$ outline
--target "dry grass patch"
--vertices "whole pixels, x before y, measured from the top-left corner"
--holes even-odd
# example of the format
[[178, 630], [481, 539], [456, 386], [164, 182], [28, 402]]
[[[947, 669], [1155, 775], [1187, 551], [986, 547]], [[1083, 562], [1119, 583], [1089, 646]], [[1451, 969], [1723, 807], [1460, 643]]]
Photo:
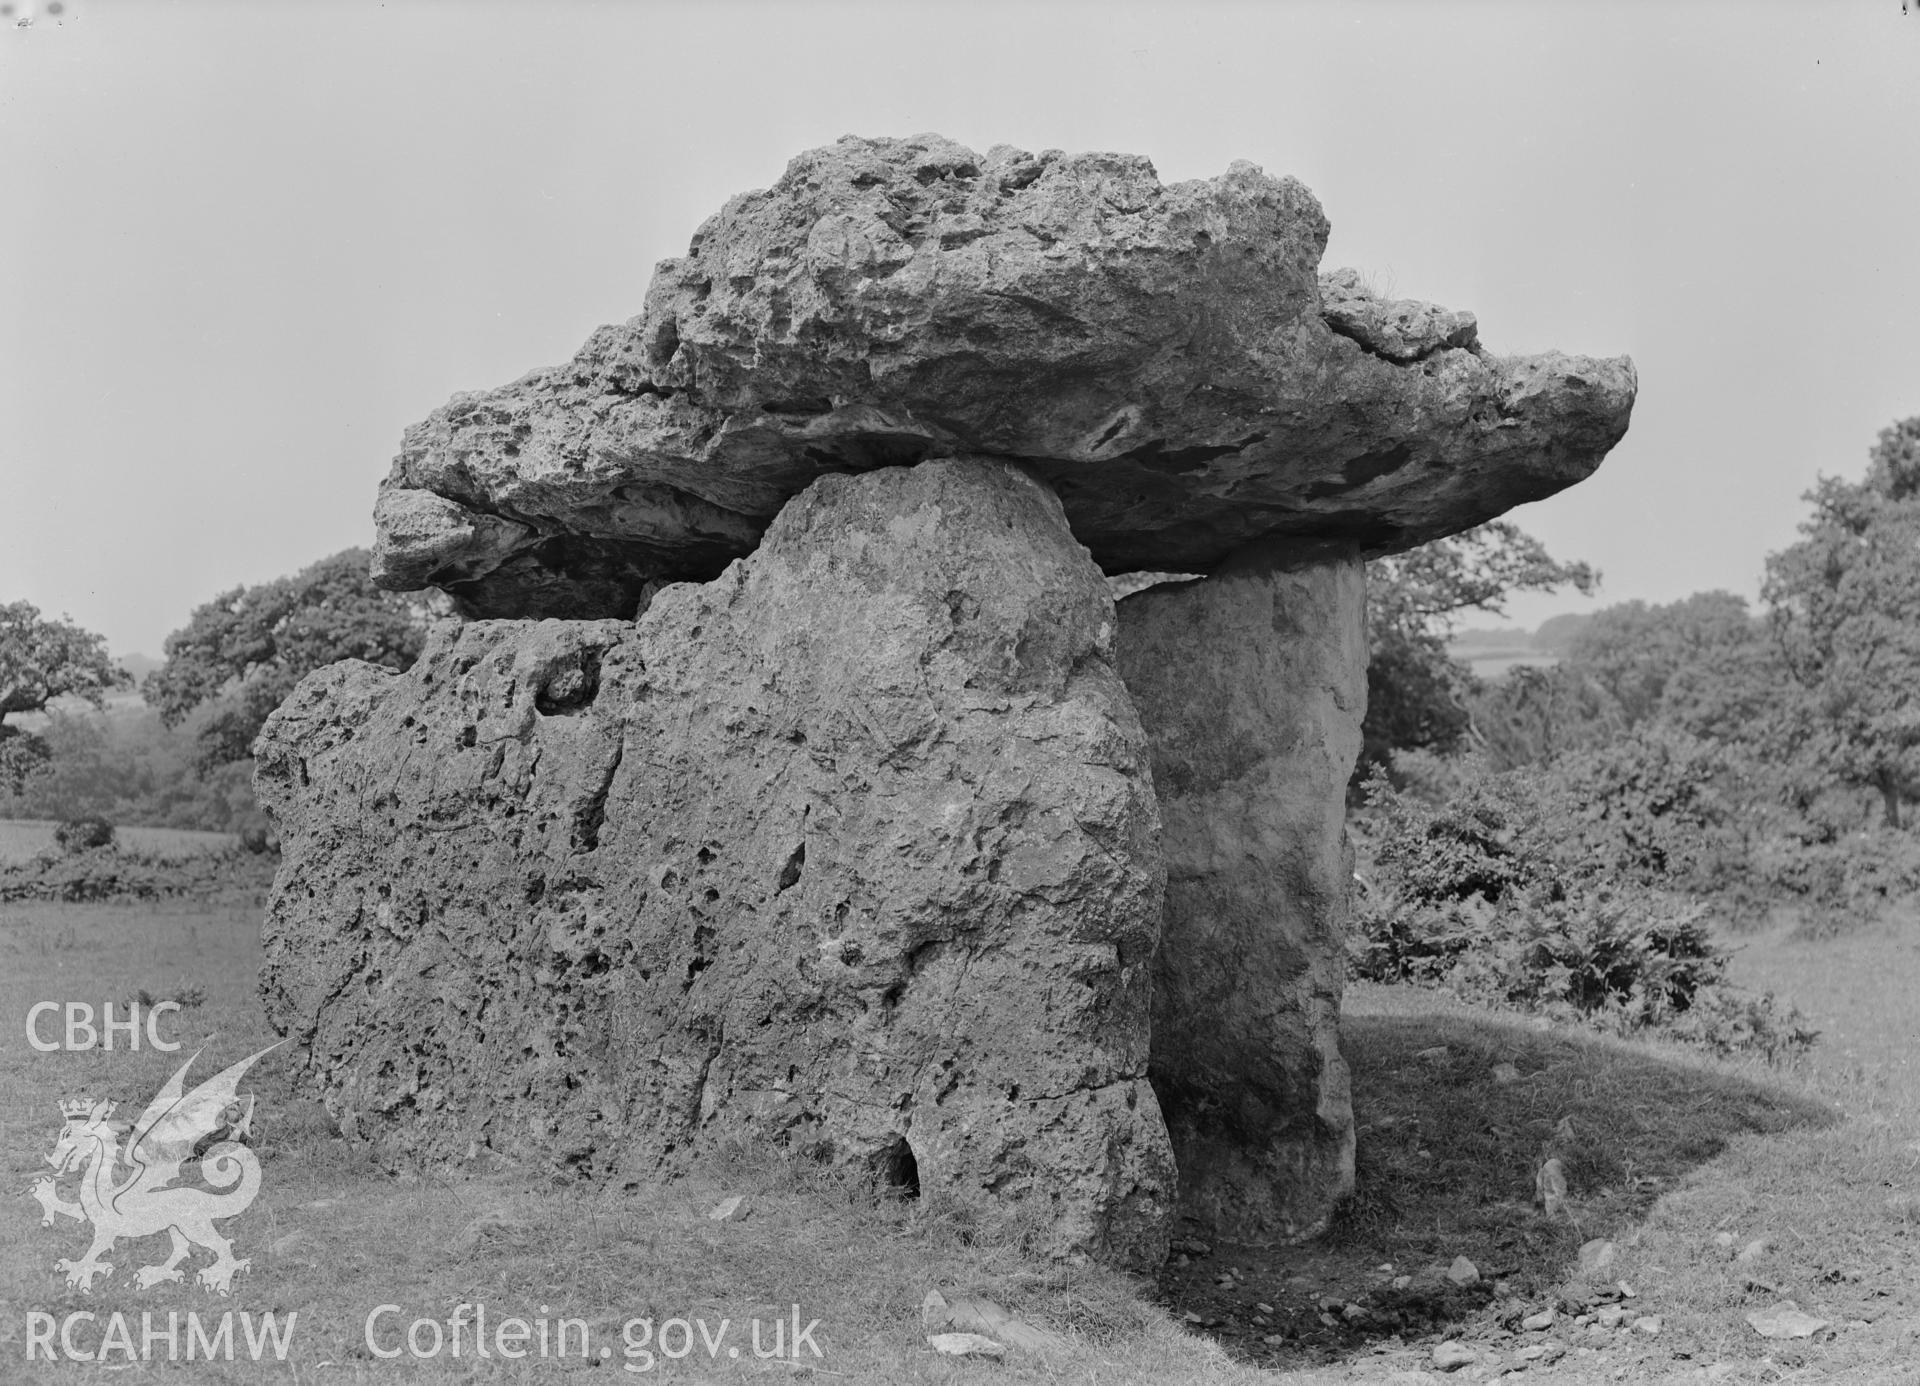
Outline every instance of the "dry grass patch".
[[[1239, 1354], [1267, 1365], [1347, 1370], [1363, 1381], [1369, 1367], [1412, 1369], [1425, 1365], [1426, 1340], [1462, 1335], [1490, 1352], [1512, 1352], [1519, 1319], [1582, 1292], [1571, 1273], [1582, 1244], [1598, 1238], [1630, 1243], [1660, 1199], [1740, 1141], [1834, 1123], [1835, 1109], [1818, 1099], [1684, 1053], [1490, 1016], [1435, 993], [1397, 987], [1355, 986], [1349, 993], [1341, 1040], [1352, 1071], [1358, 1135], [1356, 1190], [1325, 1239], [1302, 1247], [1210, 1246], [1208, 1254], [1171, 1267], [1161, 1282], [1177, 1308], [1205, 1319]], [[1553, 1216], [1535, 1205], [1536, 1173], [1546, 1158], [1559, 1159], [1566, 1173], [1567, 1209]], [[1442, 1274], [1461, 1255], [1473, 1263], [1480, 1279], [1458, 1286]], [[1606, 1372], [1647, 1360], [1646, 1352], [1608, 1356]], [[1555, 1369], [1563, 1378], [1598, 1363], [1573, 1360]], [[1685, 1362], [1662, 1345], [1660, 1364]]]
[[[127, 1272], [165, 1254], [162, 1238], [115, 1252], [116, 1276], [87, 1296], [67, 1290], [51, 1262], [83, 1251], [86, 1231], [68, 1219], [44, 1229], [30, 1199], [10, 1199], [0, 1257], [0, 1358], [24, 1368], [26, 1312], [128, 1314], [137, 1341], [141, 1312], [298, 1314], [286, 1362], [174, 1363], [181, 1380], [216, 1382], [546, 1381], [578, 1371], [598, 1379], [915, 1382], [1010, 1381], [1253, 1383], [1261, 1378], [1142, 1298], [1142, 1285], [1107, 1270], [1036, 1262], [1021, 1251], [1025, 1228], [988, 1210], [937, 1197], [906, 1201], [808, 1164], [741, 1152], [710, 1160], [695, 1176], [622, 1194], [511, 1170], [467, 1177], [424, 1177], [377, 1168], [338, 1137], [318, 1105], [291, 1097], [283, 1064], [269, 1057], [242, 1086], [258, 1093], [262, 1192], [226, 1229], [250, 1264], [224, 1301], [179, 1284], [137, 1291]], [[78, 1092], [112, 1097], [135, 1112], [197, 1045], [206, 1044], [199, 1075], [272, 1042], [257, 1004], [257, 910], [160, 904], [0, 906], [0, 1007], [14, 1036], [0, 1053], [0, 1179], [17, 1192], [39, 1174], [60, 1124], [57, 1102]], [[205, 1000], [168, 1023], [180, 1053], [32, 1053], [18, 1021], [35, 1000], [119, 1000], [143, 988], [156, 995], [198, 986]], [[984, 1295], [1070, 1342], [1055, 1358], [1013, 1358], [997, 1367], [935, 1359], [919, 1326], [919, 1302], [930, 1288]], [[476, 1360], [469, 1327], [461, 1358], [377, 1360], [365, 1341], [368, 1314], [385, 1303], [399, 1307], [374, 1325], [380, 1348], [403, 1347], [413, 1319], [437, 1323], [444, 1343], [458, 1305], [485, 1306], [492, 1330], [507, 1318], [573, 1320], [565, 1359]], [[100, 1379], [98, 1364], [34, 1362], [32, 1379]], [[661, 1356], [659, 1333], [668, 1320], [685, 1320], [692, 1350], [679, 1360]], [[746, 1194], [752, 1211], [743, 1221], [713, 1222], [707, 1210], [732, 1194]], [[783, 1358], [755, 1357], [752, 1322], [760, 1320], [760, 1349], [772, 1348], [778, 1318]], [[801, 1329], [819, 1322], [793, 1361], [795, 1306]], [[652, 1352], [652, 1373], [622, 1372]], [[638, 1346], [638, 1320], [651, 1321], [651, 1342]], [[82, 1347], [99, 1344], [96, 1327], [80, 1333]]]
[[[1664, 1333], [1529, 1370], [1546, 1380], [1669, 1382], [1721, 1362], [1731, 1381], [1913, 1381], [1920, 1356], [1920, 1084], [1916, 1084], [1920, 935], [1911, 925], [1814, 945], [1758, 939], [1735, 959], [1736, 981], [1793, 999], [1828, 1033], [1812, 1059], [1791, 1075], [1491, 1016], [1406, 988], [1355, 987], [1346, 1024], [1361, 1135], [1358, 1193], [1331, 1238], [1300, 1248], [1213, 1247], [1152, 1285], [1027, 1257], [1021, 1225], [938, 1195], [905, 1202], [807, 1165], [741, 1152], [709, 1160], [694, 1177], [621, 1195], [510, 1170], [460, 1177], [395, 1175], [338, 1140], [322, 1110], [292, 1098], [277, 1059], [257, 1069], [262, 1194], [228, 1229], [251, 1264], [227, 1301], [173, 1285], [137, 1292], [124, 1273], [160, 1250], [158, 1239], [90, 1297], [68, 1293], [50, 1264], [83, 1248], [77, 1223], [41, 1228], [31, 1200], [11, 1198], [0, 1255], [0, 1378], [100, 1380], [98, 1364], [23, 1362], [26, 1311], [298, 1313], [286, 1363], [176, 1364], [183, 1382], [543, 1381], [571, 1371], [627, 1380], [628, 1322], [681, 1319], [727, 1330], [711, 1360], [696, 1331], [688, 1357], [653, 1362], [666, 1380], [1248, 1382], [1274, 1379], [1252, 1364], [1311, 1371], [1288, 1380], [1375, 1382], [1422, 1365], [1442, 1332], [1510, 1354], [1516, 1318], [1563, 1294], [1583, 1239], [1612, 1238], [1637, 1311], [1664, 1315]], [[12, 1037], [0, 1051], [0, 1179], [16, 1192], [44, 1170], [62, 1099], [84, 1090], [138, 1107], [200, 1042], [202, 1072], [272, 1042], [257, 1007], [257, 909], [166, 903], [0, 906], [0, 1009]], [[607, 1359], [376, 1361], [365, 1344], [366, 1315], [382, 1303], [401, 1306], [375, 1329], [382, 1347], [397, 1345], [415, 1317], [445, 1326], [460, 1304], [487, 1306], [488, 1318], [577, 1319]], [[198, 989], [204, 1000], [168, 1022], [182, 1053], [35, 1053], [25, 1046], [23, 1016], [34, 1000], [103, 1000]], [[994, 1367], [934, 1359], [916, 1315], [928, 1288], [984, 1295], [1070, 1341], [1069, 1353]], [[1777, 1292], [1835, 1324], [1816, 1340], [1784, 1345], [1756, 1337], [1742, 1317]], [[763, 1350], [778, 1310], [790, 1345], [795, 1304], [823, 1354], [791, 1366], [752, 1356], [751, 1322], [760, 1319]], [[1568, 1173], [1570, 1216], [1550, 1218], [1532, 1205], [1534, 1170], [1552, 1148]], [[1485, 1277], [1467, 1292], [1437, 1291], [1430, 1271], [1464, 1253]], [[1768, 1239], [1757, 1262], [1732, 1262], [1714, 1238]], [[711, 1222], [706, 1210], [737, 1193], [753, 1207], [745, 1221]], [[1190, 1308], [1211, 1321], [1209, 1341], [1175, 1323]], [[1394, 1277], [1425, 1272], [1421, 1285], [1394, 1292]], [[1324, 1306], [1364, 1305], [1359, 1321]]]
[[[1797, 938], [1791, 921], [1737, 953], [1732, 971], [1741, 985], [1784, 993], [1811, 1015], [1823, 1030], [1823, 1042], [1794, 1074], [1801, 1085], [1834, 1101], [1847, 1114], [1843, 1123], [1767, 1141], [1741, 1141], [1655, 1209], [1633, 1255], [1648, 1284], [1671, 1305], [1676, 1328], [1699, 1340], [1704, 1356], [1752, 1363], [1767, 1379], [1913, 1383], [1920, 1376], [1920, 919], [1889, 918], [1845, 938]], [[1785, 1298], [1832, 1326], [1811, 1340], [1771, 1344], [1751, 1333], [1745, 1314]], [[1743, 1261], [1737, 1255], [1756, 1241], [1764, 1248]]]

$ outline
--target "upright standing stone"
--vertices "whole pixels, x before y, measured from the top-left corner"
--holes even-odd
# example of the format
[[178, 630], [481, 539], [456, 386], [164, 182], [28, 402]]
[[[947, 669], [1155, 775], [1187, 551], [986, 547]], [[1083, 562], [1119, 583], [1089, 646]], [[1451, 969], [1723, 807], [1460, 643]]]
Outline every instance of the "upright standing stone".
[[1344, 793], [1358, 754], [1366, 697], [1364, 569], [1352, 545], [1269, 541], [1241, 552], [1206, 579], [1151, 588], [1120, 602], [1119, 665], [1150, 742], [1168, 872], [1167, 912], [1155, 977], [1151, 1073], [1180, 1168], [1181, 1208], [1229, 1239], [1296, 1238], [1322, 1229], [1334, 1202], [1353, 1186], [1354, 1135], [1347, 1070], [1336, 1042], [1351, 864], [1344, 831]]
[[391, 1153], [444, 1161], [479, 1148], [594, 1177], [635, 1181], [732, 1141], [789, 1147], [933, 1189], [1032, 1209], [1050, 1247], [1147, 1270], [1163, 1259], [1174, 1168], [1146, 1072], [1151, 975], [1164, 883], [1144, 735], [1110, 660], [1116, 620], [1104, 583], [1047, 487], [1003, 462], [944, 461], [822, 480], [785, 507], [758, 551], [709, 584], [667, 587], [638, 622], [488, 621], [440, 635], [407, 674], [343, 662], [307, 678], [262, 732], [256, 784], [286, 843], [264, 930], [268, 1018], [295, 1039], [301, 1078], [349, 1129]]

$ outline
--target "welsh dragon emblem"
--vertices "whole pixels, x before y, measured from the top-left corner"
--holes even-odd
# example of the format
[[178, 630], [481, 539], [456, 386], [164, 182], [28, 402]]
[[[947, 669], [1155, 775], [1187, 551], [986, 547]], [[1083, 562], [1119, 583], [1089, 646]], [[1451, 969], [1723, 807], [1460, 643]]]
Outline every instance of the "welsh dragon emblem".
[[[251, 1264], [232, 1255], [231, 1242], [216, 1229], [215, 1221], [241, 1214], [255, 1199], [262, 1177], [257, 1155], [242, 1142], [251, 1134], [253, 1097], [241, 1101], [235, 1092], [242, 1075], [277, 1044], [232, 1065], [183, 1095], [186, 1075], [198, 1051], [178, 1069], [133, 1124], [109, 1121], [114, 1104], [77, 1097], [60, 1103], [65, 1125], [47, 1161], [56, 1174], [35, 1180], [29, 1191], [43, 1208], [42, 1226], [52, 1226], [57, 1215], [93, 1224], [93, 1243], [83, 1258], [55, 1261], [70, 1287], [89, 1293], [95, 1278], [112, 1275], [113, 1265], [103, 1259], [120, 1239], [138, 1240], [165, 1231], [172, 1241], [168, 1260], [139, 1268], [134, 1279], [140, 1289], [185, 1279], [180, 1266], [196, 1246], [212, 1251], [215, 1259], [197, 1272], [197, 1283], [214, 1293], [230, 1294], [233, 1275]], [[77, 1202], [61, 1197], [57, 1181], [78, 1170], [80, 1179]], [[208, 1188], [174, 1185], [188, 1163], [195, 1163]]]

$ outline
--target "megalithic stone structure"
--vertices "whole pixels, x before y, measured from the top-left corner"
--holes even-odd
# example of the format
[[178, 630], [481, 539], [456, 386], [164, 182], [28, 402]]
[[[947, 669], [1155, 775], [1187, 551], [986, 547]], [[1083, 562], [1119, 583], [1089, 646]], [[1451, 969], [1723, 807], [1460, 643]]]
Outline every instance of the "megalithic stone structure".
[[1170, 1130], [1186, 1213], [1227, 1240], [1267, 1241], [1300, 1238], [1320, 1230], [1353, 1181], [1354, 1135], [1347, 1070], [1337, 1042], [1352, 864], [1344, 829], [1345, 791], [1358, 754], [1366, 700], [1365, 570], [1352, 544], [1267, 540], [1239, 552], [1203, 580], [1155, 586], [1120, 602], [1119, 666], [1149, 740], [1167, 870], [1166, 926], [1155, 969], [1152, 1079]]
[[[451, 402], [411, 429], [375, 504], [375, 579], [393, 589], [443, 588], [472, 624], [440, 632], [407, 675], [342, 664], [307, 679], [262, 732], [257, 781], [286, 853], [266, 922], [268, 1012], [344, 1129], [396, 1157], [455, 1160], [478, 1150], [622, 1182], [671, 1171], [722, 1140], [780, 1145], [1036, 1214], [1054, 1251], [1153, 1267], [1177, 1209], [1233, 1238], [1308, 1236], [1352, 1182], [1353, 1128], [1337, 1034], [1348, 869], [1341, 811], [1364, 709], [1363, 560], [1454, 533], [1583, 479], [1625, 433], [1636, 382], [1628, 360], [1488, 354], [1471, 315], [1374, 295], [1353, 271], [1319, 272], [1328, 223], [1304, 186], [1239, 163], [1220, 177], [1165, 187], [1137, 156], [973, 150], [926, 136], [841, 142], [797, 157], [773, 188], [733, 198], [657, 276], [639, 317], [595, 332], [572, 361]], [[1112, 603], [1103, 578], [1146, 570], [1202, 574]]]

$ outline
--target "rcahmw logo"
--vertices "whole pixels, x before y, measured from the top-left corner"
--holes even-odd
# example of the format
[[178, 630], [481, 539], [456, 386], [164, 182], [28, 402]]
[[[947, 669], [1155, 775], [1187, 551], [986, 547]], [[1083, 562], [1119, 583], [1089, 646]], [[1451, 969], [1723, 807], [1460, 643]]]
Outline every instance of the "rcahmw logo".
[[[247, 1312], [226, 1311], [209, 1322], [193, 1311], [168, 1310], [163, 1323], [155, 1311], [140, 1312], [137, 1331], [125, 1313], [115, 1312], [102, 1319], [90, 1311], [78, 1311], [59, 1317], [37, 1310], [27, 1314], [27, 1360], [61, 1360], [108, 1363], [117, 1355], [125, 1361], [234, 1360], [237, 1343], [251, 1360], [260, 1361], [270, 1348], [275, 1360], [286, 1360], [299, 1311], [289, 1312], [282, 1323], [271, 1310], [257, 1317]], [[241, 1331], [235, 1334], [236, 1317]]]
[[[251, 1055], [183, 1094], [186, 1075], [198, 1052], [178, 1069], [132, 1125], [110, 1121], [113, 1103], [74, 1097], [59, 1104], [65, 1123], [47, 1160], [55, 1175], [37, 1179], [28, 1191], [43, 1207], [42, 1227], [52, 1227], [59, 1216], [92, 1225], [93, 1243], [79, 1260], [60, 1258], [54, 1263], [70, 1288], [89, 1293], [96, 1279], [113, 1275], [113, 1264], [104, 1259], [121, 1239], [134, 1241], [167, 1233], [171, 1254], [134, 1272], [133, 1283], [141, 1289], [183, 1280], [182, 1264], [199, 1248], [212, 1253], [213, 1260], [199, 1269], [195, 1282], [211, 1292], [230, 1294], [233, 1276], [251, 1263], [232, 1254], [232, 1243], [214, 1224], [244, 1212], [257, 1196], [262, 1172], [256, 1154], [248, 1148], [254, 1101], [236, 1096], [241, 1076], [277, 1044]], [[79, 1176], [76, 1198], [63, 1197], [58, 1182], [71, 1174]], [[185, 1175], [195, 1172], [206, 1187], [175, 1184]]]

